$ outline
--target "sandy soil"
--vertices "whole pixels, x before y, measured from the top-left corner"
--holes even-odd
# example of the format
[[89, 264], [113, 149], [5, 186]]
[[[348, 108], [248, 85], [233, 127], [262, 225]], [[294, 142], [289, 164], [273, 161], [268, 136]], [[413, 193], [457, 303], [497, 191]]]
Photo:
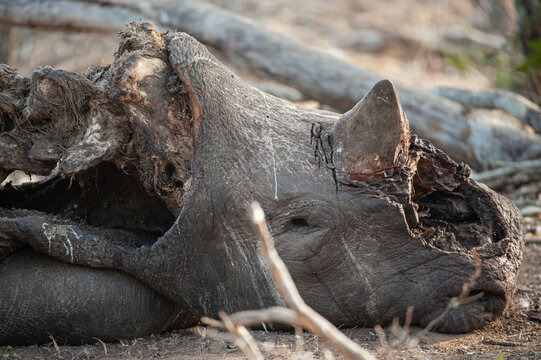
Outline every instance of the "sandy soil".
[[[449, 42], [448, 38], [453, 29], [471, 30], [475, 27], [498, 37], [508, 34], [493, 24], [499, 21], [490, 17], [488, 2], [463, 0], [452, 1], [418, 0], [406, 1], [392, 0], [375, 2], [366, 0], [300, 0], [293, 2], [285, 0], [213, 0], [214, 3], [250, 17], [274, 30], [299, 38], [403, 84], [424, 88], [447, 86], [477, 89], [488, 88], [498, 84], [498, 77], [503, 68], [490, 61], [495, 56], [506, 56], [507, 45], [497, 51], [493, 49], [478, 51], [475, 44], [463, 43]], [[505, 316], [484, 329], [461, 335], [448, 335], [429, 332], [418, 340], [418, 345], [411, 348], [383, 346], [372, 328], [344, 329], [346, 334], [378, 356], [388, 358], [451, 359], [541, 359], [541, 243], [528, 243], [526, 247], [518, 288], [512, 305]], [[204, 327], [111, 344], [96, 343], [83, 346], [59, 346], [53, 342], [42, 346], [0, 348], [0, 358], [57, 359], [149, 359], [240, 359], [245, 358], [237, 347], [231, 343], [223, 333], [208, 333]], [[20, 69], [21, 73], [28, 76], [36, 66], [46, 65], [83, 72], [92, 64], [104, 64], [111, 60], [117, 41], [114, 36], [44, 32], [20, 29], [12, 32], [9, 41], [12, 49], [7, 63]], [[332, 352], [324, 342], [305, 332], [299, 342], [293, 333], [254, 331], [254, 336], [268, 359], [297, 359], [328, 358]], [[541, 218], [531, 217], [524, 221], [531, 237], [537, 236]], [[250, 81], [264, 88], [288, 92], [290, 97], [300, 96], [291, 90], [275, 89], [278, 85], [250, 77]], [[540, 184], [528, 184], [537, 188], [528, 193], [534, 202], [539, 202]], [[521, 190], [511, 188], [506, 190], [512, 199]], [[466, 65], [457, 62], [463, 55], [472, 58]], [[412, 328], [409, 335], [413, 339], [420, 329]], [[388, 339], [392, 341], [391, 329], [385, 329]]]

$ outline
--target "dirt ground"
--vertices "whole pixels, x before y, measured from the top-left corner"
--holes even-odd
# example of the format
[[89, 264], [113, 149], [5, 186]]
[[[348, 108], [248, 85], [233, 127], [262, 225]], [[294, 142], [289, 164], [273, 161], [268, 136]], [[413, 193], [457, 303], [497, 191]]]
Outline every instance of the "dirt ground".
[[[498, 86], [513, 87], [520, 75], [509, 72], [518, 61], [512, 46], [512, 30], [506, 18], [493, 15], [492, 1], [448, 0], [375, 1], [361, 0], [300, 0], [293, 2], [285, 0], [212, 0], [216, 4], [250, 17], [274, 30], [299, 38], [336, 55], [353, 61], [381, 75], [406, 85], [427, 89], [440, 86], [482, 89]], [[518, 288], [512, 305], [504, 317], [485, 328], [469, 334], [449, 335], [430, 332], [417, 339], [418, 328], [410, 329], [409, 336], [418, 340], [418, 344], [410, 349], [383, 347], [375, 331], [370, 328], [343, 329], [347, 335], [379, 357], [413, 359], [541, 359], [541, 244], [537, 240], [541, 233], [541, 218], [535, 214], [524, 219], [531, 243], [526, 244]], [[189, 330], [106, 344], [99, 342], [83, 346], [62, 346], [53, 342], [42, 346], [18, 347], [0, 347], [0, 358], [55, 359], [223, 359], [242, 359], [244, 354], [221, 333], [211, 333], [202, 327]], [[115, 35], [75, 34], [27, 29], [17, 29], [0, 41], [9, 41], [9, 55], [6, 62], [19, 69], [21, 74], [29, 76], [35, 67], [46, 64], [75, 71], [83, 71], [93, 64], [103, 64], [111, 61], [117, 42]], [[329, 359], [333, 353], [324, 342], [305, 332], [299, 339], [293, 333], [254, 331], [254, 336], [268, 359]], [[520, 206], [540, 206], [541, 182], [504, 189], [506, 193]], [[244, 74], [256, 86], [298, 101], [303, 100], [301, 95], [291, 89]], [[390, 344], [392, 339], [391, 330], [385, 328]], [[320, 106], [312, 101], [309, 106]]]

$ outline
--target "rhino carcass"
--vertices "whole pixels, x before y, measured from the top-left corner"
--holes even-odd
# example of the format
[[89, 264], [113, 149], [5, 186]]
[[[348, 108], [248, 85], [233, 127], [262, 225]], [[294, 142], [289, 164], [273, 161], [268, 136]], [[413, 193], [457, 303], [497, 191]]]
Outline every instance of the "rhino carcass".
[[332, 322], [345, 326], [387, 324], [413, 306], [413, 323], [423, 326], [439, 315], [475, 273], [476, 253], [481, 260], [481, 272], [470, 292], [472, 300], [453, 309], [437, 326], [443, 332], [466, 332], [480, 327], [502, 315], [513, 293], [522, 255], [523, 238], [518, 211], [508, 200], [469, 178], [469, 167], [456, 163], [428, 142], [411, 135], [395, 89], [389, 81], [380, 81], [352, 110], [342, 115], [300, 107], [254, 89], [225, 67], [198, 42], [186, 34], [161, 34], [150, 23], [137, 23], [125, 30], [114, 62], [81, 75], [45, 67], [35, 71], [30, 79], [19, 77], [6, 65], [0, 69], [0, 112], [3, 118], [0, 139], [0, 173], [3, 178], [15, 169], [48, 176], [42, 181], [15, 186], [5, 185], [0, 192], [0, 344], [49, 342], [49, 335], [62, 342], [85, 342], [95, 337], [104, 340], [143, 336], [173, 326], [188, 326], [202, 316], [283, 304], [254, 239], [246, 209], [254, 199], [262, 203], [276, 246], [306, 303]]

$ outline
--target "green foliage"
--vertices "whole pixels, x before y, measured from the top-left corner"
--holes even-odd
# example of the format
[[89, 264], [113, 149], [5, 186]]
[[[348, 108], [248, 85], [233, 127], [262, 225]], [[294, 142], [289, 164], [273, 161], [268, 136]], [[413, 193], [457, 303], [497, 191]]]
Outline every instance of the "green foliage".
[[494, 359], [497, 360], [505, 360], [507, 359], [505, 355], [504, 354], [500, 354]]
[[501, 88], [520, 93], [523, 92], [527, 74], [517, 71], [517, 67], [523, 59], [513, 46], [509, 45], [506, 48], [499, 51], [490, 52], [484, 51], [478, 46], [470, 44], [464, 44], [457, 52], [444, 54], [444, 58], [458, 73], [465, 73], [469, 68], [474, 68], [483, 73], [493, 80], [495, 87]]
[[525, 72], [532, 70], [541, 68], [541, 39], [534, 39], [536, 40], [529, 41], [527, 45], [532, 51], [533, 49], [533, 54], [526, 59], [517, 69], [518, 71]]
[[502, 52], [497, 53], [492, 56], [487, 58], [486, 62], [493, 70], [494, 85], [497, 87], [506, 89], [517, 92], [521, 91], [524, 85], [525, 79], [525, 74], [516, 72], [516, 57], [511, 58], [508, 52]]
[[469, 65], [470, 61], [468, 57], [464, 54], [445, 54], [444, 56], [445, 60], [451, 64], [458, 72], [465, 72], [467, 69]]
[[12, 346], [0, 346], [0, 358], [4, 359], [15, 358], [19, 358], [20, 356], [20, 355], [13, 351], [10, 351], [14, 349], [13, 348]]

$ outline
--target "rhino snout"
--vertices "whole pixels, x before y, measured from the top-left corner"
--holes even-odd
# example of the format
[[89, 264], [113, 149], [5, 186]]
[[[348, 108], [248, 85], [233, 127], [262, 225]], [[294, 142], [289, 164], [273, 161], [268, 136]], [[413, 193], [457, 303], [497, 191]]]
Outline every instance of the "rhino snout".
[[420, 325], [426, 327], [433, 323], [432, 329], [444, 333], [466, 333], [483, 327], [500, 316], [504, 312], [507, 302], [505, 293], [491, 293], [477, 290], [471, 292], [466, 296], [448, 299], [448, 305], [443, 309], [439, 309], [425, 317], [420, 321]]

